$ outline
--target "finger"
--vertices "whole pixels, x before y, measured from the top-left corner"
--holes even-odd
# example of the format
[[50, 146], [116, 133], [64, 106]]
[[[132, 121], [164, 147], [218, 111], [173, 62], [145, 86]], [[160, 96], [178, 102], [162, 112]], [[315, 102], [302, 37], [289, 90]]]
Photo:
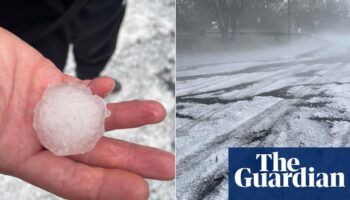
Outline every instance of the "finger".
[[117, 103], [112, 103], [107, 105], [108, 109], [111, 111], [111, 115], [105, 121], [105, 127], [106, 131], [117, 129], [130, 128], [138, 127], [149, 124], [153, 124], [161, 122], [165, 118], [166, 112], [165, 108], [159, 103], [155, 101], [146, 101], [134, 100], [132, 101], [123, 102]]
[[16, 175], [26, 181], [64, 198], [71, 199], [93, 200], [98, 199], [102, 200], [117, 199], [147, 199], [149, 193], [147, 183], [139, 176], [126, 171], [114, 169], [108, 169], [96, 168], [81, 164], [64, 157], [58, 157], [47, 151], [42, 151], [24, 162], [18, 170]]
[[106, 96], [114, 90], [115, 84], [114, 80], [108, 77], [99, 77], [92, 80], [88, 83], [88, 85], [93, 93], [101, 97], [105, 97]]
[[130, 143], [119, 140], [103, 137], [97, 144], [95, 148], [91, 151], [87, 153], [81, 155], [71, 156], [72, 159], [86, 164], [98, 167], [109, 168], [116, 168], [126, 170], [131, 172], [136, 173], [145, 178], [161, 180], [170, 180], [174, 179], [175, 173], [175, 159], [173, 155], [167, 152], [157, 149], [140, 145]]
[[67, 74], [64, 74], [63, 77], [63, 82], [68, 83], [76, 83], [83, 84], [87, 86], [91, 89], [92, 93], [97, 95], [101, 97], [104, 97], [108, 95], [114, 88], [115, 84], [114, 80], [108, 77], [103, 77], [105, 76], [98, 77], [92, 80], [81, 80], [75, 77], [71, 76]]

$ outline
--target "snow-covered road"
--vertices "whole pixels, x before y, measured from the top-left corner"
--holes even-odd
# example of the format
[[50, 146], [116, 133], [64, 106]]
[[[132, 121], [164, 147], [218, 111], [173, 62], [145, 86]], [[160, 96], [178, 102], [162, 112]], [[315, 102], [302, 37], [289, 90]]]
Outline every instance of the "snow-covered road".
[[177, 199], [227, 199], [227, 147], [232, 146], [289, 146], [294, 147], [307, 146], [326, 146], [331, 147], [350, 146], [350, 36], [332, 34], [306, 39], [282, 47], [267, 49], [239, 55], [233, 55], [223, 60], [210, 61], [210, 55], [203, 56], [204, 59], [192, 59], [186, 60], [185, 57], [178, 58], [181, 65], [177, 69], [177, 146]]

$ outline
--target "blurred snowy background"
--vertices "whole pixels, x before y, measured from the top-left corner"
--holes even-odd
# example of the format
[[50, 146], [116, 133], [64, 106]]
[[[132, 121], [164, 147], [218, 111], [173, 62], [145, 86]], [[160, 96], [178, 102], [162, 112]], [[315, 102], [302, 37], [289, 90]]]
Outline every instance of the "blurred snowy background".
[[[175, 111], [174, 84], [175, 78], [175, 0], [145, 0], [141, 1], [133, 0], [129, 0], [126, 14], [123, 25], [120, 31], [117, 50], [111, 61], [103, 73], [121, 81], [123, 88], [120, 94], [108, 96], [108, 102], [114, 102], [135, 99], [151, 99], [160, 101], [166, 107], [168, 114], [164, 122], [158, 125], [148, 126], [136, 129], [115, 131], [106, 133], [107, 136], [114, 137], [141, 144], [148, 145], [169, 151], [174, 152], [175, 141], [175, 123], [174, 119]], [[0, 200], [55, 200], [60, 198], [56, 196], [20, 180], [12, 177], [0, 175]], [[150, 188], [150, 199], [158, 200], [159, 199], [166, 200], [175, 199], [175, 185], [174, 181], [168, 182], [164, 182], [149, 180]], [[70, 54], [67, 65], [66, 72], [70, 74], [74, 74], [74, 60]]]

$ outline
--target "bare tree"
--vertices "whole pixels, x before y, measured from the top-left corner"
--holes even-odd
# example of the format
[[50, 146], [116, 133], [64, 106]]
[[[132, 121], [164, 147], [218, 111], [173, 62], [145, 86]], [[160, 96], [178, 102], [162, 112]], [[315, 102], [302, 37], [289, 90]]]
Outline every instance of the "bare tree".
[[243, 1], [245, 0], [215, 0], [215, 7], [217, 11], [217, 16], [221, 33], [224, 38], [234, 38], [236, 30], [237, 20], [241, 11], [242, 11], [243, 5]]

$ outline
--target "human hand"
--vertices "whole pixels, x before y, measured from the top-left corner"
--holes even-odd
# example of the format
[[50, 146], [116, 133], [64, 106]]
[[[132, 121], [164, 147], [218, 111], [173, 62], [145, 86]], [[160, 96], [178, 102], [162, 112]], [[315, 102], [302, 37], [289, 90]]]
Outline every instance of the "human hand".
[[[170, 180], [174, 178], [175, 169], [174, 158], [172, 154], [153, 148], [104, 137], [99, 141], [93, 150], [85, 154], [66, 157], [56, 156], [44, 148], [40, 143], [33, 128], [33, 109], [48, 84], [53, 84], [73, 82], [80, 82], [89, 86], [94, 93], [102, 97], [106, 96], [113, 88], [114, 80], [104, 77], [83, 81], [61, 73], [54, 65], [26, 43], [4, 29], [0, 28], [0, 151], [0, 173], [15, 176], [64, 198], [71, 199], [99, 199], [103, 200], [116, 199], [147, 199], [149, 191], [145, 178], [164, 180]], [[111, 115], [105, 122], [106, 131], [118, 129], [138, 127], [143, 125], [157, 123], [163, 120], [165, 115], [165, 110], [159, 103], [152, 101], [131, 101], [125, 102], [108, 104]]]

